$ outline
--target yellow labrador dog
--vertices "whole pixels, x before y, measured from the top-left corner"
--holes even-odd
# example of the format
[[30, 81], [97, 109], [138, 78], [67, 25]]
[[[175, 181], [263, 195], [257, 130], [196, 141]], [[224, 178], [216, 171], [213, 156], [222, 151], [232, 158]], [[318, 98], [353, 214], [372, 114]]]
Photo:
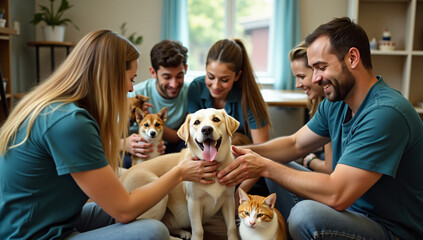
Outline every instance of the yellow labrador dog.
[[[127, 190], [131, 191], [138, 187], [153, 181], [161, 176], [175, 166], [182, 160], [190, 156], [195, 156], [206, 161], [215, 161], [220, 162], [219, 171], [228, 165], [234, 158], [231, 152], [231, 139], [232, 135], [238, 128], [239, 122], [230, 116], [223, 110], [210, 109], [203, 109], [188, 115], [184, 123], [178, 130], [178, 136], [184, 140], [189, 147], [178, 153], [162, 155], [149, 161], [143, 162], [131, 168], [121, 177], [121, 181]], [[237, 233], [235, 221], [234, 187], [228, 188], [218, 183], [216, 178], [214, 184], [206, 185], [199, 183], [186, 181], [179, 184], [160, 202], [147, 212], [138, 218], [152, 218], [161, 220], [169, 229], [172, 234], [186, 239], [203, 239], [204, 232], [202, 224], [212, 217], [221, 209], [226, 223], [228, 239], [232, 240], [237, 238]], [[192, 230], [192, 238], [190, 232], [183, 230], [190, 227]]]

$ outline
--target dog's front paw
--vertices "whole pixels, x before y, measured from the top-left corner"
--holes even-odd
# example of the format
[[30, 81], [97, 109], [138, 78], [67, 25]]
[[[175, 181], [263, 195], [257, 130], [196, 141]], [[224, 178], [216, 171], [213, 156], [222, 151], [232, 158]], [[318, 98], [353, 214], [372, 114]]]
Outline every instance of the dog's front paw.
[[176, 230], [172, 231], [172, 234], [175, 235], [180, 236], [180, 238], [185, 239], [191, 239], [191, 233], [188, 231], [182, 229], [180, 230]]

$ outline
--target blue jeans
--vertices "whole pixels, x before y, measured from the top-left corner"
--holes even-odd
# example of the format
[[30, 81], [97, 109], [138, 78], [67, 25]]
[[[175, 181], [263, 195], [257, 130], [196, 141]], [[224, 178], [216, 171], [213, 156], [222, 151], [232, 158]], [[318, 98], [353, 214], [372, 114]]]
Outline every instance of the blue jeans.
[[[277, 198], [276, 205], [278, 209], [287, 221], [290, 236], [294, 239], [381, 239], [385, 240], [394, 239], [399, 239], [382, 225], [376, 222], [364, 215], [350, 210], [338, 211], [326, 205], [316, 201], [309, 200], [305, 200], [288, 191], [270, 179], [265, 179], [270, 193], [277, 193]], [[299, 164], [293, 162], [286, 165], [299, 170], [310, 171]]]
[[84, 206], [80, 216], [76, 219], [75, 223], [77, 231], [70, 235], [67, 239], [76, 240], [103, 239], [117, 239], [121, 240], [130, 239], [142, 239], [149, 240], [164, 239], [169, 240], [170, 237], [169, 232], [165, 225], [160, 221], [152, 219], [148, 219], [136, 220], [127, 224], [115, 223], [114, 219], [105, 212], [95, 203], [89, 203]]

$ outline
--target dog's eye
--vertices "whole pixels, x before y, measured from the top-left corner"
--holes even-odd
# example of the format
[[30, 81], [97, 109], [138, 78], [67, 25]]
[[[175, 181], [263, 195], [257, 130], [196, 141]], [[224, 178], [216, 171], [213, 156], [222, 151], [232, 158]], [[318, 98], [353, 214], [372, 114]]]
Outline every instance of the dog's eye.
[[133, 108], [132, 111], [132, 113], [135, 113], [135, 110], [137, 109]]
[[155, 127], [159, 127], [160, 125], [160, 123], [155, 123]]
[[221, 120], [219, 118], [215, 117], [211, 120], [214, 122], [219, 122]]
[[194, 125], [199, 125], [200, 123], [199, 119], [198, 121], [197, 119], [194, 123]]
[[150, 125], [147, 123], [145, 123], [144, 126], [147, 127]]

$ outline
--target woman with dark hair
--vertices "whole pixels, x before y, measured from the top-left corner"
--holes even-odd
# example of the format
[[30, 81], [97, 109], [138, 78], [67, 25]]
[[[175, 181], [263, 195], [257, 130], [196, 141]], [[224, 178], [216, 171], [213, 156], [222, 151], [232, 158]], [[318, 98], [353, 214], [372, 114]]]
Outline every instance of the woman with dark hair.
[[[269, 128], [271, 124], [266, 104], [263, 99], [247, 53], [244, 45], [240, 39], [224, 39], [216, 42], [209, 50], [206, 61], [206, 75], [197, 78], [189, 85], [188, 94], [188, 112], [192, 113], [200, 109], [210, 108], [225, 109], [228, 114], [240, 122], [237, 132], [244, 135], [248, 136], [255, 145], [269, 140]], [[247, 181], [241, 185], [243, 189], [248, 192], [253, 186], [257, 179]], [[232, 144], [238, 145], [237, 141]]]

